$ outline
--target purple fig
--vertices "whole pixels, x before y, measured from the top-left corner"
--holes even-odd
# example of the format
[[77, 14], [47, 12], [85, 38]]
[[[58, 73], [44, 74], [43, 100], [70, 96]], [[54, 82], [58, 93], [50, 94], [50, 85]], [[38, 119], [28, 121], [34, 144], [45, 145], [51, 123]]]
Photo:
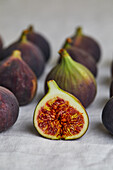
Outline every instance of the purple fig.
[[28, 65], [22, 60], [21, 56], [21, 52], [17, 50], [15, 50], [12, 55], [4, 60], [0, 63], [0, 85], [5, 87], [12, 91], [18, 99], [19, 105], [25, 105], [32, 101], [36, 93], [37, 85], [37, 80], [35, 75]]
[[46, 62], [49, 60], [51, 51], [50, 49], [50, 45], [47, 39], [41, 34], [37, 32], [35, 32], [33, 26], [29, 26], [28, 30], [27, 39], [33, 43], [38, 47], [40, 48], [44, 55], [44, 58]]
[[7, 89], [1, 86], [0, 87], [0, 132], [2, 132], [6, 130], [12, 126], [13, 126], [13, 125], [16, 121], [18, 117], [19, 111], [19, 105], [17, 100], [13, 93]]
[[80, 27], [78, 27], [74, 36], [72, 36], [73, 42], [72, 41], [72, 46], [78, 47], [78, 48], [82, 49], [90, 54], [95, 60], [97, 63], [100, 59], [101, 55], [101, 51], [100, 46], [93, 38], [83, 34], [82, 32], [82, 28]]
[[6, 58], [11, 55], [14, 50], [18, 50], [21, 51], [22, 58], [29, 66], [33, 71], [36, 75], [38, 79], [39, 78], [43, 72], [45, 67], [45, 62], [44, 57], [40, 49], [32, 43], [31, 42], [27, 40], [26, 34], [27, 34], [25, 30], [22, 34], [20, 39], [16, 42], [11, 45], [3, 51], [3, 58]]

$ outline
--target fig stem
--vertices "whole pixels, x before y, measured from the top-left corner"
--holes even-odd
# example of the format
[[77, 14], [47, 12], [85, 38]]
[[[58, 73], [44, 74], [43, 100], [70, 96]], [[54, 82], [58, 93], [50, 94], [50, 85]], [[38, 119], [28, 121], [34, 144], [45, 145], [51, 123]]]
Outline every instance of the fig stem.
[[82, 36], [83, 35], [82, 32], [82, 27], [79, 27], [76, 29], [75, 36]]
[[18, 50], [14, 50], [12, 54], [13, 58], [23, 59], [21, 57], [21, 52]]
[[30, 31], [28, 32], [33, 32], [34, 30], [33, 25], [29, 25], [28, 29]]
[[67, 38], [64, 45], [64, 48], [67, 49], [71, 47], [72, 39], [71, 38]]
[[27, 42], [27, 36], [25, 35], [27, 35], [29, 31], [28, 30], [24, 30], [21, 36], [20, 41], [24, 43]]

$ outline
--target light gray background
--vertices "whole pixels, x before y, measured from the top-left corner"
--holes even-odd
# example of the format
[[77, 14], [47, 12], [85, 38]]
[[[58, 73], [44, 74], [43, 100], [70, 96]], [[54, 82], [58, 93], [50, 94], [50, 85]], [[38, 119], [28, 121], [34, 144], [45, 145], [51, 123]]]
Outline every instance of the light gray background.
[[[110, 70], [111, 62], [113, 54], [113, 1], [111, 0], [64, 0], [0, 0], [0, 35], [3, 36], [5, 47], [17, 39], [20, 35], [22, 30], [26, 28], [29, 24], [33, 24], [36, 30], [44, 34], [51, 44], [52, 52], [52, 57], [46, 67], [44, 74], [38, 81], [38, 88], [37, 95], [31, 104], [20, 108], [20, 111], [18, 119], [14, 126], [7, 131], [0, 134], [0, 170], [21, 170], [54, 170], [78, 170], [88, 169], [86, 170], [99, 169], [113, 169], [113, 138], [102, 125], [101, 120], [102, 109], [109, 98], [109, 88], [111, 79]], [[84, 33], [92, 36], [100, 43], [102, 51], [102, 57], [100, 62], [98, 65], [98, 74], [97, 81], [98, 91], [95, 100], [87, 109], [90, 120], [90, 125], [86, 134], [78, 140], [66, 141], [61, 140], [59, 141], [49, 140], [39, 136], [33, 126], [33, 112], [38, 101], [44, 92], [44, 81], [46, 76], [49, 71], [56, 63], [58, 55], [57, 53], [65, 39], [66, 38], [74, 33], [75, 29], [78, 25], [83, 26]]]

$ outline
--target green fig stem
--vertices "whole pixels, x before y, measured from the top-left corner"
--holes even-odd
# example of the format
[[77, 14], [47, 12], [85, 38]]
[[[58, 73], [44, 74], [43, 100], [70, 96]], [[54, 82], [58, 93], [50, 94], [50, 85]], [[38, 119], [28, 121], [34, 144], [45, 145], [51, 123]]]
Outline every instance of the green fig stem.
[[22, 33], [20, 40], [22, 43], [26, 43], [27, 41], [27, 35], [29, 31], [28, 30], [24, 30]]
[[15, 58], [22, 59], [21, 56], [21, 52], [18, 50], [14, 50], [12, 54], [12, 57]]
[[71, 47], [72, 39], [71, 38], [67, 38], [64, 45], [64, 48], [67, 49]]
[[59, 50], [58, 54], [59, 53], [61, 57], [61, 61], [62, 60], [68, 63], [68, 62], [72, 61], [73, 63], [74, 61], [70, 56], [68, 52], [64, 49], [60, 49], [62, 50]]
[[75, 36], [82, 36], [83, 35], [82, 31], [82, 27], [79, 27], [76, 29]]
[[48, 89], [49, 87], [49, 92], [51, 91], [55, 92], [54, 91], [59, 89], [59, 88], [55, 81], [53, 80], [49, 80], [47, 83]]

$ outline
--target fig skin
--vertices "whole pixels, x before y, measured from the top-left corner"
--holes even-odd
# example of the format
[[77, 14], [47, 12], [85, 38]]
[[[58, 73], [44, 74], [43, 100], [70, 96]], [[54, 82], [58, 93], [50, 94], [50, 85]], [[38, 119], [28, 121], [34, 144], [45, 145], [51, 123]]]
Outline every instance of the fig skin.
[[46, 62], [49, 60], [51, 52], [50, 45], [50, 44], [46, 38], [44, 36], [37, 32], [35, 32], [33, 26], [31, 26], [33, 25], [29, 26], [28, 30], [27, 39], [33, 43], [38, 47], [40, 48], [44, 55], [44, 58]]
[[84, 66], [79, 63], [75, 62], [69, 55], [65, 49], [61, 49], [59, 52], [59, 53], [61, 57], [61, 62], [54, 67], [48, 74], [46, 78], [45, 85], [45, 92], [47, 92], [47, 81], [51, 80], [55, 80], [59, 87], [64, 90], [70, 93], [79, 99], [85, 108], [89, 106], [93, 101], [96, 95], [97, 89], [96, 82], [94, 77], [92, 73]]
[[110, 86], [110, 99], [113, 95], [113, 81], [112, 79]]
[[112, 134], [113, 134], [113, 97], [111, 97], [105, 105], [102, 112], [102, 120], [103, 124], [108, 131]]
[[89, 124], [89, 120], [88, 115], [85, 109], [79, 100], [71, 94], [59, 88], [55, 81], [53, 80], [51, 80], [47, 82], [47, 84], [49, 89], [48, 92], [43, 98], [37, 105], [34, 112], [33, 123], [37, 131], [43, 136], [50, 139], [63, 139], [68, 140], [73, 139], [77, 139], [83, 136], [86, 132], [88, 128]]
[[18, 50], [21, 51], [22, 58], [29, 66], [35, 74], [37, 77], [38, 78], [42, 75], [45, 68], [45, 62], [44, 57], [40, 49], [32, 43], [29, 41], [28, 41], [26, 36], [27, 32], [25, 30], [22, 34], [20, 39], [16, 42], [12, 44], [7, 48], [4, 50], [2, 56], [3, 56], [2, 59], [4, 58], [4, 59], [11, 55], [14, 50]]
[[25, 105], [32, 101], [36, 93], [37, 85], [37, 79], [35, 75], [28, 65], [22, 60], [21, 56], [21, 52], [17, 50], [15, 50], [12, 55], [5, 60], [3, 60], [0, 64], [0, 85], [5, 87], [12, 91], [14, 93], [18, 100], [20, 106]]
[[90, 54], [95, 60], [96, 62], [100, 62], [99, 61], [101, 57], [101, 51], [100, 46], [94, 38], [88, 36], [83, 34], [82, 32], [82, 28], [80, 27], [78, 27], [74, 36], [70, 37], [73, 39], [72, 46], [74, 46], [83, 50]]
[[1, 86], [0, 87], [0, 132], [6, 131], [8, 129], [12, 126], [13, 126], [16, 121], [18, 117], [19, 111], [19, 104], [16, 98], [12, 92], [5, 88]]
[[3, 41], [0, 35], [0, 51], [3, 47]]
[[72, 39], [68, 38], [67, 39], [65, 43], [64, 48], [65, 50], [66, 48], [66, 50], [74, 61], [78, 62], [88, 68], [96, 78], [97, 75], [97, 66], [95, 61], [93, 57], [88, 53], [83, 50], [73, 46], [71, 46]]

